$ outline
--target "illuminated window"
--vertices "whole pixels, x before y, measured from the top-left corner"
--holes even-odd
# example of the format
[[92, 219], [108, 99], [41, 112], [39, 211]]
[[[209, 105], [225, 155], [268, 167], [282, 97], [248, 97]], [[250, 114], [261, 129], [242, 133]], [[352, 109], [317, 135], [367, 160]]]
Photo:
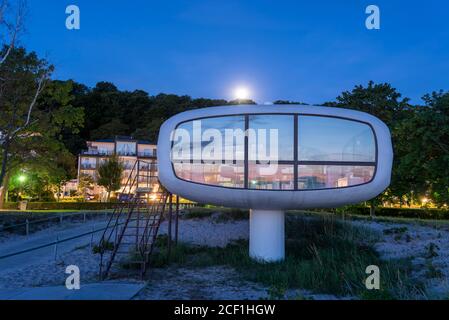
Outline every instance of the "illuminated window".
[[322, 161], [375, 162], [375, 142], [372, 129], [366, 124], [354, 121], [336, 118], [313, 116], [299, 116], [298, 140], [299, 144], [298, 151], [298, 161]]
[[346, 166], [324, 165], [298, 165], [298, 189], [316, 189], [339, 188], [363, 184], [368, 182], [372, 179], [374, 172], [374, 166]]
[[372, 128], [367, 124], [361, 122], [333, 117], [284, 114], [252, 114], [206, 118], [189, 121], [178, 125], [172, 138], [173, 143], [171, 156], [175, 173], [178, 178], [196, 183], [232, 188], [242, 188], [262, 190], [305, 190], [349, 187], [370, 182], [374, 176], [376, 165], [376, 141]]

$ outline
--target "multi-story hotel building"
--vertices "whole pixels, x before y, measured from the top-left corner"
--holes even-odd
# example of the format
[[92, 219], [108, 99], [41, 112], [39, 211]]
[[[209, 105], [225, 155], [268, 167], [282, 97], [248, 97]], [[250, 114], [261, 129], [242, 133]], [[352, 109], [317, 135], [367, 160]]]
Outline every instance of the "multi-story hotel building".
[[[157, 146], [148, 141], [136, 140], [129, 137], [116, 137], [113, 139], [105, 139], [87, 142], [88, 149], [84, 151], [79, 155], [78, 164], [78, 182], [82, 174], [90, 175], [96, 182], [97, 176], [97, 170], [100, 164], [113, 154], [117, 154], [122, 162], [124, 167], [124, 172], [122, 178], [122, 184], [121, 188], [115, 194], [126, 193], [130, 190], [125, 190], [126, 183], [137, 160], [142, 160], [139, 164], [138, 170], [142, 175], [151, 176], [151, 187], [153, 188], [158, 184], [157, 175], [157, 158], [156, 156]], [[100, 200], [105, 200], [107, 193], [104, 188], [95, 184], [91, 196], [94, 196]], [[148, 179], [142, 177], [139, 181], [139, 187], [144, 183], [148, 188]]]

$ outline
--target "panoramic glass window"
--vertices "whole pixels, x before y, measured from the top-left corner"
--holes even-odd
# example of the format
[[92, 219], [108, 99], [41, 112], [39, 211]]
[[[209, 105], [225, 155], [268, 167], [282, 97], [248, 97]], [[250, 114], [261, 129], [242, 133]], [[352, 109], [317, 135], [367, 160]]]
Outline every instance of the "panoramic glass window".
[[230, 116], [228, 117], [221, 117], [201, 119], [187, 122], [182, 124], [175, 130], [172, 157], [174, 169], [177, 176], [182, 179], [198, 183], [235, 188], [244, 188], [245, 124], [245, 116]]
[[324, 165], [298, 165], [298, 189], [314, 189], [337, 188], [345, 187], [363, 184], [368, 182], [372, 179], [374, 172], [374, 166], [346, 166]]
[[255, 134], [254, 139], [249, 139], [249, 160], [266, 161], [294, 161], [294, 115], [278, 115], [262, 114], [260, 115], [249, 115], [249, 127], [250, 137]]
[[294, 190], [294, 166], [292, 165], [275, 164], [267, 165], [256, 164], [249, 162], [249, 182], [248, 187], [251, 189], [280, 190]]
[[175, 172], [177, 173], [178, 177], [185, 180], [203, 184], [213, 185], [225, 187], [238, 188], [244, 188], [244, 169], [243, 165], [239, 166], [235, 165], [217, 164], [206, 164], [184, 163], [174, 163]]
[[179, 124], [172, 138], [173, 144], [171, 156], [175, 173], [178, 178], [197, 183], [232, 188], [242, 188], [262, 190], [305, 190], [339, 188], [359, 185], [370, 182], [373, 178], [376, 166], [376, 142], [373, 131], [369, 125], [360, 122], [331, 117], [282, 114], [259, 114], [253, 115], [224, 116], [194, 120]]
[[356, 161], [365, 162], [375, 162], [375, 141], [372, 129], [366, 124], [354, 121], [336, 118], [313, 116], [299, 116], [298, 127], [298, 157], [299, 161], [347, 161], [352, 162]]
[[282, 190], [293, 190], [295, 178], [294, 173], [294, 139], [295, 135], [294, 128], [294, 115], [280, 115], [262, 114], [260, 115], [248, 115], [248, 122], [249, 135], [248, 144], [248, 188], [253, 189]]
[[298, 178], [297, 185], [298, 189], [316, 189], [339, 188], [363, 184], [372, 180], [375, 171], [376, 151], [376, 145], [373, 131], [369, 125], [360, 122], [330, 117], [308, 116], [298, 116]]

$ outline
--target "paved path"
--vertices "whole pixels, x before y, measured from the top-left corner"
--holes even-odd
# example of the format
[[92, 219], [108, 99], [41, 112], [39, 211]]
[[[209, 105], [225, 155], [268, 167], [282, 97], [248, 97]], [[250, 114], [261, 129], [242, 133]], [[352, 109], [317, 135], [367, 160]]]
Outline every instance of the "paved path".
[[[12, 253], [46, 244], [55, 241], [57, 236], [60, 239], [69, 238], [80, 234], [90, 232], [94, 229], [100, 229], [106, 227], [108, 221], [104, 220], [99, 220], [82, 223], [72, 224], [63, 228], [53, 227], [40, 231], [27, 237], [15, 237], [8, 241], [0, 243], [0, 257]], [[55, 245], [47, 247], [4, 259], [0, 259], [0, 273], [19, 267], [24, 267], [38, 263], [53, 258], [55, 253]], [[76, 248], [90, 243], [91, 235], [58, 244], [57, 249], [58, 254], [72, 251]], [[103, 232], [94, 233], [93, 242], [97, 243]]]
[[130, 300], [145, 287], [145, 282], [126, 283], [120, 282], [103, 282], [101, 283], [94, 283], [83, 285], [82, 284], [80, 290], [69, 290], [64, 286], [44, 287], [9, 289], [0, 289], [0, 300]]

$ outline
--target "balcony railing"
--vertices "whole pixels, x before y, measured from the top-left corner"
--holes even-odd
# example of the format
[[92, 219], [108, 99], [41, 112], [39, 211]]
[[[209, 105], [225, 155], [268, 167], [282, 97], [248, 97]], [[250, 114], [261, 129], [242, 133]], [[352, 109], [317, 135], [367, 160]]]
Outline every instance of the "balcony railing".
[[118, 154], [116, 155], [123, 156], [136, 156], [136, 152], [126, 152], [120, 151], [116, 153]]
[[96, 169], [96, 165], [92, 164], [81, 164], [81, 169], [86, 170], [94, 170]]
[[138, 157], [156, 157], [157, 153], [156, 150], [155, 150], [148, 152], [149, 151], [145, 152], [138, 152]]
[[[130, 156], [147, 157], [155, 157], [157, 156], [157, 152], [158, 151], [154, 150], [149, 152], [148, 151], [142, 152], [125, 152], [121, 151], [117, 152], [117, 155], [122, 156]], [[109, 150], [105, 151], [95, 150], [85, 150], [81, 152], [81, 155], [94, 155], [105, 156], [109, 156], [113, 155], [114, 152]]]
[[113, 151], [108, 151], [110, 150], [105, 151], [95, 150], [86, 150], [81, 152], [82, 155], [94, 155], [107, 156], [111, 156], [113, 153]]

